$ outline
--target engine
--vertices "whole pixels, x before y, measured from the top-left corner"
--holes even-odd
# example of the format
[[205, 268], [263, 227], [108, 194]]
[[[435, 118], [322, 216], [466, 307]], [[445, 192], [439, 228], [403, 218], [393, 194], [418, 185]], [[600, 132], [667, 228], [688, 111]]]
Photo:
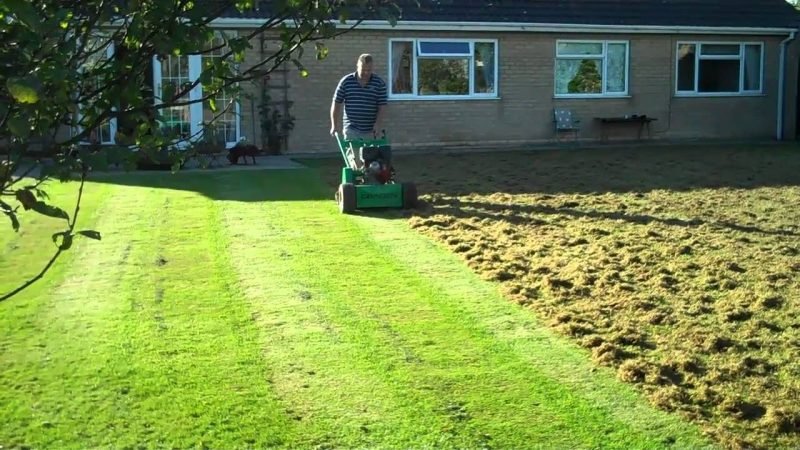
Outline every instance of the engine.
[[391, 163], [391, 151], [390, 147], [386, 145], [380, 146], [365, 146], [361, 148], [361, 158], [364, 164], [365, 181], [370, 184], [385, 184], [391, 181], [393, 177], [393, 169]]

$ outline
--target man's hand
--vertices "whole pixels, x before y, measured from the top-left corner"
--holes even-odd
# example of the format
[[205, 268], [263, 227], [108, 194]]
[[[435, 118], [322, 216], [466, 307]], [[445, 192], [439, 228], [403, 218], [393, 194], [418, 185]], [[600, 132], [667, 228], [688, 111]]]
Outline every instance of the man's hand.
[[330, 134], [331, 136], [335, 136], [337, 132], [341, 135], [340, 130], [339, 131], [335, 125], [333, 126], [332, 126], [330, 130]]

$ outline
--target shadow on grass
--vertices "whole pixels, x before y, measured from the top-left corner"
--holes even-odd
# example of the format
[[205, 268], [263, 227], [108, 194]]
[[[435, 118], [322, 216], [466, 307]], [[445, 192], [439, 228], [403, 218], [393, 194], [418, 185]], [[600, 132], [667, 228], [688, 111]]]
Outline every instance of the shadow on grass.
[[[414, 181], [428, 193], [459, 194], [467, 193], [488, 194], [500, 192], [511, 193], [565, 194], [646, 192], [656, 190], [683, 191], [700, 189], [735, 188], [800, 185], [800, 173], [795, 168], [800, 166], [800, 146], [793, 144], [733, 147], [685, 146], [600, 147], [569, 150], [514, 151], [494, 153], [488, 152], [461, 154], [449, 153], [404, 155], [398, 152], [395, 160], [401, 178]], [[339, 160], [302, 161], [336, 177]]]
[[333, 191], [325, 188], [314, 171], [305, 169], [271, 169], [263, 170], [220, 171], [216, 172], [206, 171], [180, 172], [172, 173], [168, 171], [159, 172], [100, 173], [91, 175], [90, 181], [96, 183], [107, 183], [112, 185], [197, 192], [213, 200], [249, 202], [290, 201], [307, 201], [334, 200]]
[[[622, 220], [633, 224], [644, 225], [655, 223], [671, 226], [686, 227], [694, 227], [705, 226], [733, 231], [780, 236], [800, 236], [800, 233], [790, 230], [773, 230], [755, 226], [741, 225], [728, 221], [720, 221], [692, 219], [663, 218], [645, 214], [631, 214], [623, 212], [608, 212], [593, 210], [580, 210], [568, 205], [558, 207], [543, 205], [514, 205], [513, 208], [489, 202], [469, 201], [458, 200], [452, 203], [445, 201], [437, 201], [435, 210], [437, 214], [443, 214], [458, 218], [468, 218], [489, 219], [493, 221], [504, 221], [517, 224], [535, 224], [536, 220], [532, 215], [565, 215], [574, 219], [585, 218], [611, 220]], [[514, 214], [508, 214], [509, 209], [513, 209]]]
[[[395, 162], [400, 180], [416, 182], [420, 195], [440, 195], [452, 197], [473, 194], [482, 195], [499, 193], [559, 195], [566, 194], [641, 193], [663, 190], [674, 192], [721, 188], [744, 189], [778, 186], [800, 186], [800, 149], [794, 144], [771, 144], [759, 146], [678, 146], [604, 147], [563, 150], [517, 151], [472, 153], [396, 154]], [[123, 173], [108, 172], [92, 174], [90, 181], [117, 185], [194, 191], [213, 199], [249, 202], [331, 200], [339, 182], [342, 163], [337, 154], [328, 158], [296, 159], [310, 169], [237, 170], [170, 172], [138, 171]], [[368, 214], [392, 216], [393, 211], [373, 212]]]

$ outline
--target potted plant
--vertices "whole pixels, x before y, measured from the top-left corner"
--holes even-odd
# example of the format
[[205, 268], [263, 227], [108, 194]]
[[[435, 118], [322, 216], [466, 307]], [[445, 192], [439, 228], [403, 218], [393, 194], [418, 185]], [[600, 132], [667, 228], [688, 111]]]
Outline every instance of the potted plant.
[[268, 153], [274, 155], [281, 154], [290, 131], [294, 129], [294, 117], [288, 114], [284, 115], [279, 108], [273, 105], [267, 87], [263, 86], [261, 94], [261, 101], [259, 107], [261, 122], [262, 146]]
[[281, 154], [284, 147], [284, 144], [294, 126], [294, 118], [291, 116], [284, 117], [281, 113], [278, 108], [273, 108], [262, 117], [263, 125], [262, 132], [266, 134], [267, 147], [269, 154]]

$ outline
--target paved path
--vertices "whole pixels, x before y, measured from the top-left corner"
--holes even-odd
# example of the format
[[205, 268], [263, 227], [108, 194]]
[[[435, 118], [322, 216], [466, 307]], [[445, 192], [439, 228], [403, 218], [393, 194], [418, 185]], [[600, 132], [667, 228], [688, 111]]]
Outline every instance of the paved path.
[[257, 156], [255, 165], [252, 164], [252, 160], [248, 157], [248, 164], [244, 164], [243, 160], [239, 159], [239, 164], [235, 165], [231, 165], [225, 158], [218, 158], [213, 167], [207, 168], [201, 168], [195, 159], [190, 160], [181, 171], [209, 171], [232, 170], [252, 170], [275, 169], [295, 169], [306, 168], [302, 165], [285, 155], [269, 155], [267, 156]]

